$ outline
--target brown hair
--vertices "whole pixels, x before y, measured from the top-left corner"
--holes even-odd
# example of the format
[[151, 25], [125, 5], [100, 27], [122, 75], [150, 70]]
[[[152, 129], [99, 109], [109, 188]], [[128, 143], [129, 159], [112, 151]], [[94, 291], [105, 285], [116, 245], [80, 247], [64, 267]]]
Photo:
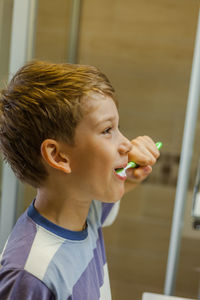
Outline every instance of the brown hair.
[[0, 100], [0, 144], [4, 159], [8, 162], [18, 178], [31, 184], [37, 186], [45, 179], [48, 174], [42, 162], [40, 148], [42, 143], [45, 139], [50, 138], [64, 141], [71, 145], [73, 145], [76, 126], [83, 116], [83, 112], [81, 99], [91, 91], [98, 92], [111, 97], [114, 99], [114, 90], [106, 76], [95, 67], [83, 65], [65, 64], [56, 64], [38, 61], [33, 61], [22, 67], [13, 77], [7, 88], [1, 91]]

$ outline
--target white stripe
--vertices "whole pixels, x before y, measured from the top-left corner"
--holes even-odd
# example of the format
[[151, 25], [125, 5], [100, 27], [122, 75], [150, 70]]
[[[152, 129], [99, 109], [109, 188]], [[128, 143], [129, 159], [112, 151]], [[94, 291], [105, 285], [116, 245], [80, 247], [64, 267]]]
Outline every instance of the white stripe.
[[[49, 264], [51, 261], [53, 257], [59, 248], [63, 243], [64, 239], [60, 237], [56, 236], [57, 240], [57, 243], [55, 243], [55, 238], [52, 239], [52, 235], [54, 235], [54, 234], [37, 225], [37, 232], [33, 243], [27, 260], [24, 269], [32, 274], [41, 280], [42, 280], [45, 274]], [[38, 258], [40, 258], [39, 260], [38, 262]]]
[[0, 262], [2, 258], [5, 251], [6, 247], [8, 243], [9, 237], [8, 238], [4, 246], [2, 253], [0, 253]]
[[1, 261], [3, 257], [4, 251], [5, 253], [6, 245], [7, 247], [9, 236], [8, 238], [3, 249], [2, 253], [0, 253], [0, 270], [2, 266], [1, 264]]
[[108, 271], [107, 262], [104, 266], [104, 283], [102, 287], [101, 285], [100, 292], [100, 296], [99, 300], [110, 300], [112, 299], [111, 296], [110, 284], [109, 279]]

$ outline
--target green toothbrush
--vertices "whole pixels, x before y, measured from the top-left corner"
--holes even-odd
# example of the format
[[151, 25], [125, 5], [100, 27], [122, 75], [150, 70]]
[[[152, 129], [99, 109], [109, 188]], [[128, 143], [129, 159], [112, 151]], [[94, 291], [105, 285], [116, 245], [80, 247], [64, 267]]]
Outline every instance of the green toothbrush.
[[[126, 170], [130, 168], [134, 168], [138, 166], [138, 164], [134, 163], [136, 162], [130, 161], [125, 168], [120, 169], [116, 170], [116, 173], [120, 175], [121, 176], [126, 176]], [[159, 151], [161, 149], [163, 144], [161, 143], [163, 142], [158, 142], [157, 141], [156, 146]]]

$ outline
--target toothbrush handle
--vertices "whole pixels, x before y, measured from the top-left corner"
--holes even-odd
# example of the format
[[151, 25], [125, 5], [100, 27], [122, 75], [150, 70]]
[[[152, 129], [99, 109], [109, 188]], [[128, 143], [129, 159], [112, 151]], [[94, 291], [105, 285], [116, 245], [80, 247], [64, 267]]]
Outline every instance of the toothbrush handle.
[[161, 143], [163, 142], [158, 142], [157, 141], [156, 146], [159, 151], [161, 149], [163, 144]]

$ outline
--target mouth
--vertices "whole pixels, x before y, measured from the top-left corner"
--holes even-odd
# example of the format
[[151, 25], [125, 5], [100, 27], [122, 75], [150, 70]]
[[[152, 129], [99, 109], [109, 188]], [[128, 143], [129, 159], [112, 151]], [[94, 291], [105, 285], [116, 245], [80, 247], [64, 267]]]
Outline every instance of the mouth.
[[127, 179], [127, 175], [125, 174], [120, 174], [122, 173], [119, 174], [115, 172], [114, 171], [115, 176], [119, 179], [123, 181], [125, 181]]
[[125, 171], [124, 168], [125, 168], [127, 164], [128, 163], [124, 164], [114, 169], [114, 172], [117, 178], [124, 181], [125, 179], [126, 181], [127, 176]]

